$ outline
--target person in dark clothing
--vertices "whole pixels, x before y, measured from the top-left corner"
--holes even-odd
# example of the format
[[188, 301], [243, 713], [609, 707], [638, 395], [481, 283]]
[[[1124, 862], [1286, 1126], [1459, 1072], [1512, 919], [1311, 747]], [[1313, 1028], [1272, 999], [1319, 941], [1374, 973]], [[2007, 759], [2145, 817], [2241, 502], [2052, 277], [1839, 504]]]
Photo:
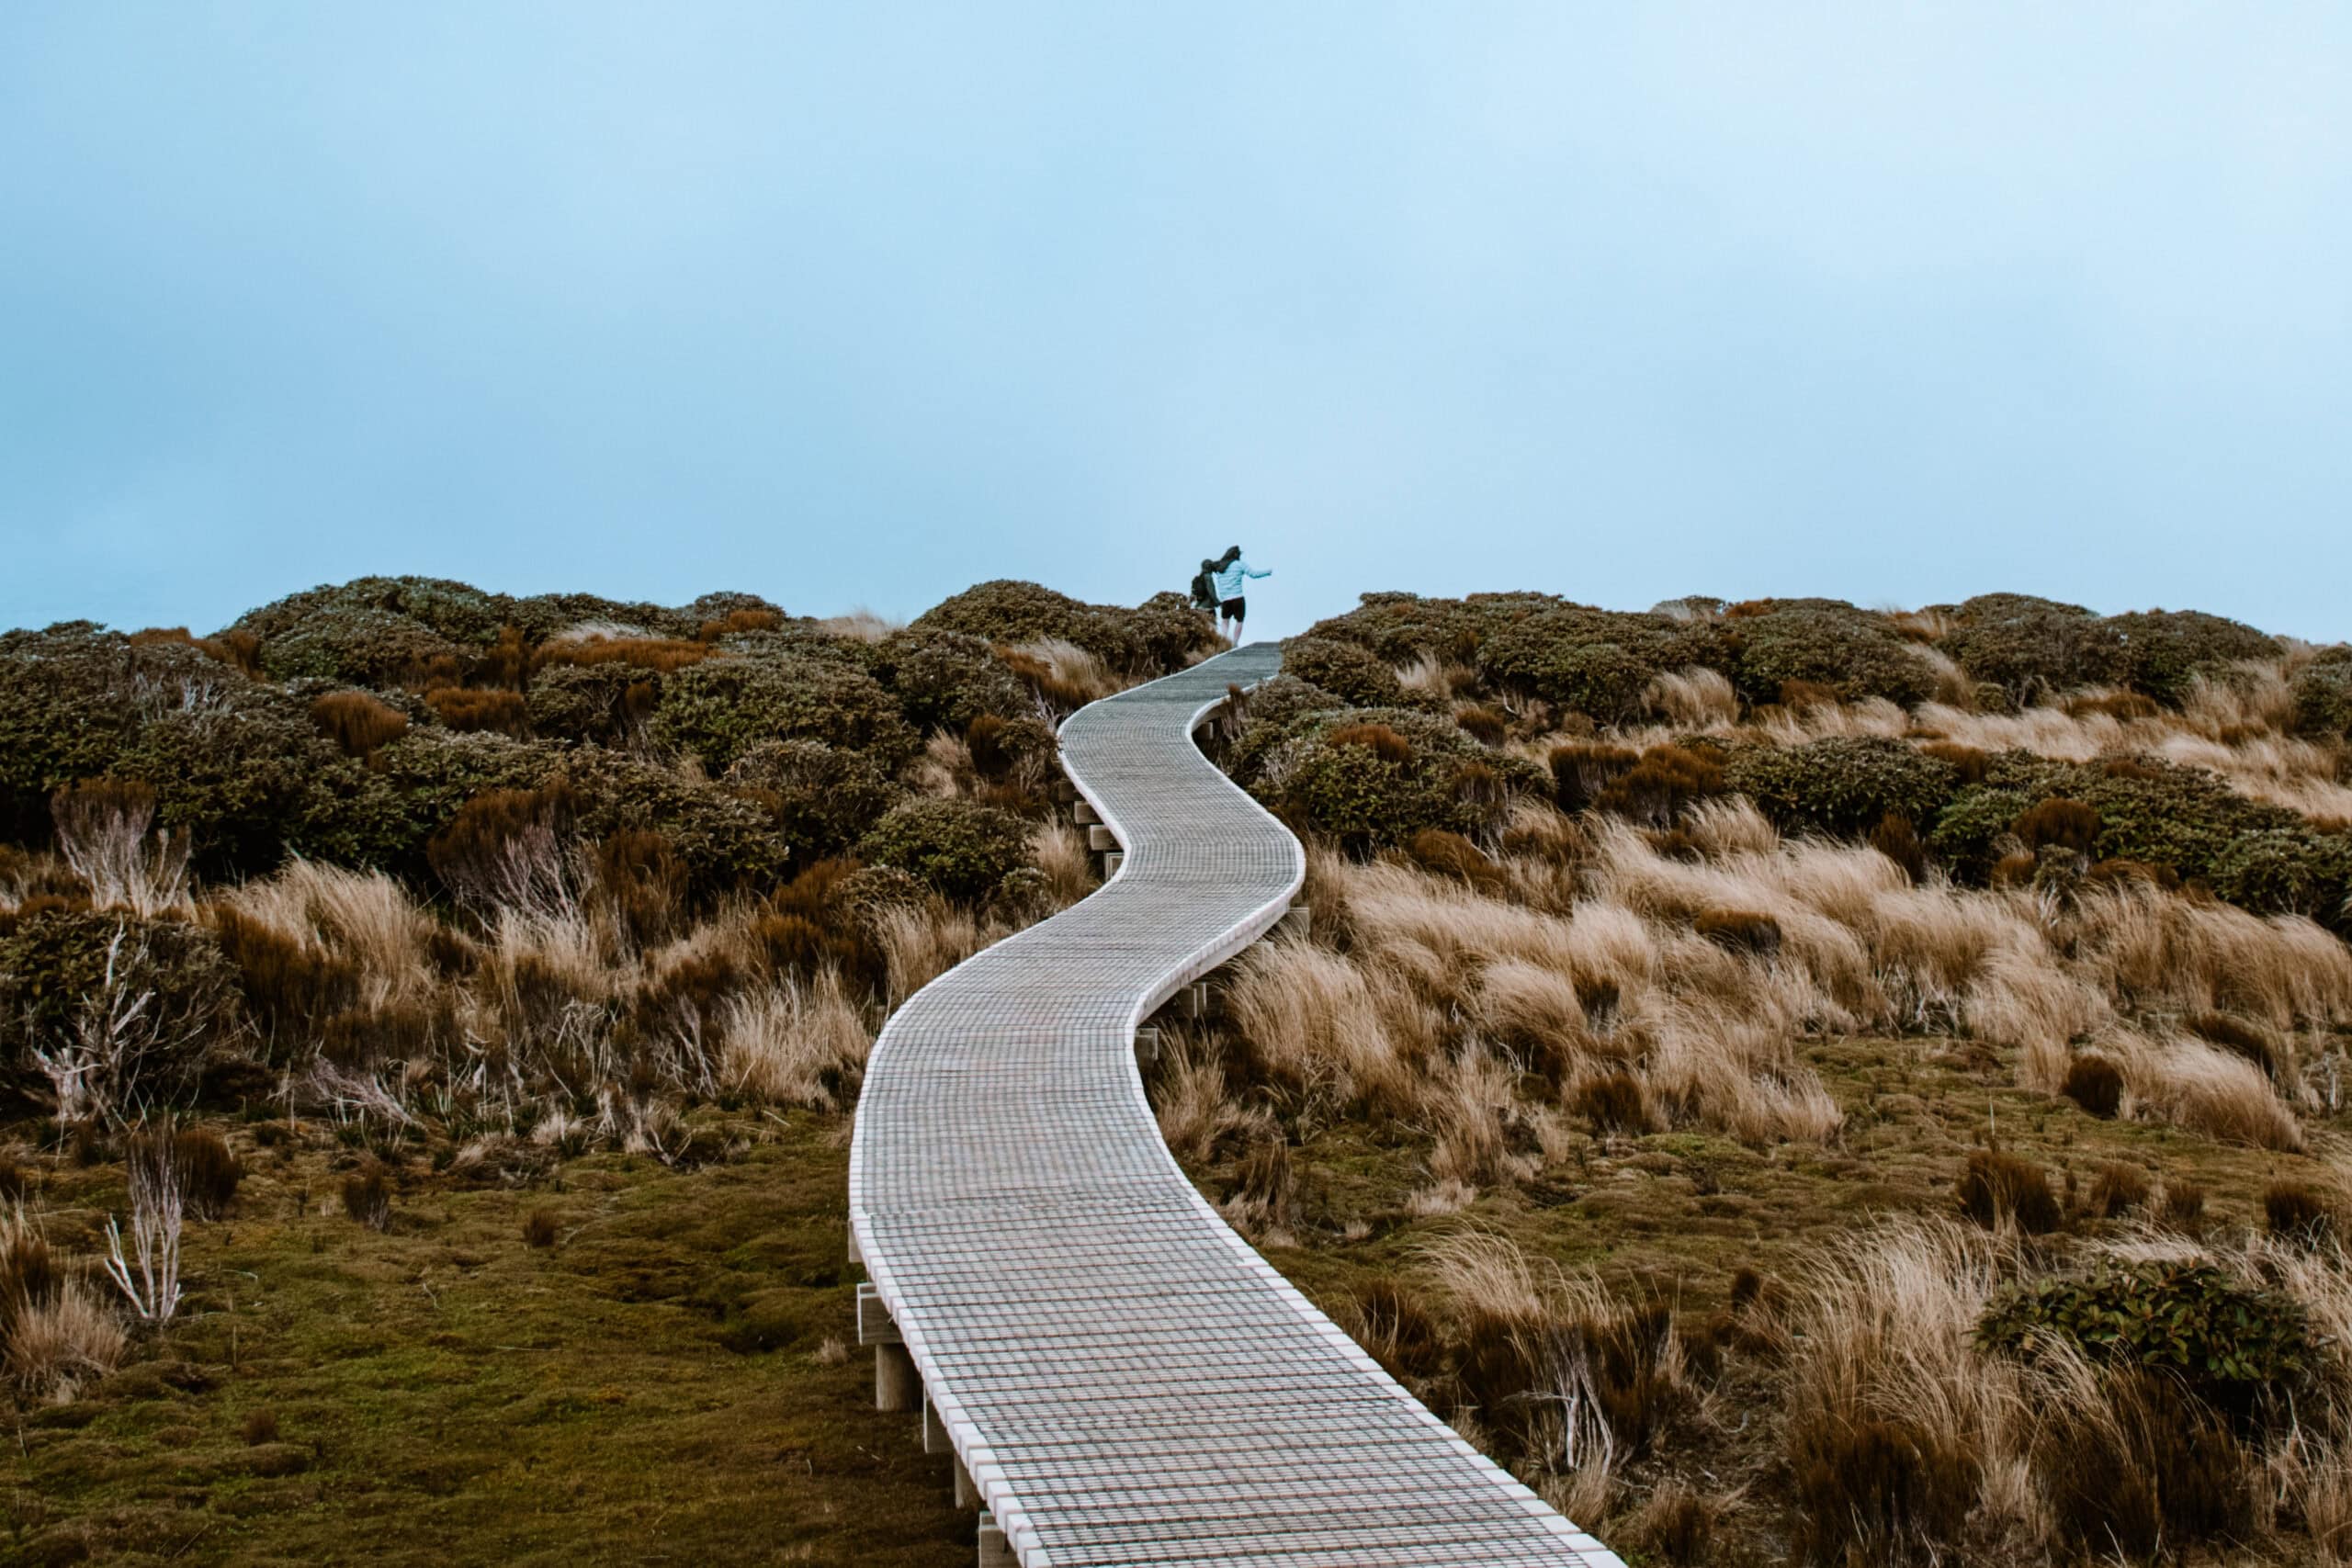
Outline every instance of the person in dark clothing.
[[1250, 566], [1242, 556], [1240, 547], [1237, 545], [1228, 548], [1212, 566], [1221, 621], [1220, 629], [1229, 641], [1238, 645], [1246, 614], [1245, 592], [1247, 579], [1271, 577], [1271, 570], [1261, 570]]

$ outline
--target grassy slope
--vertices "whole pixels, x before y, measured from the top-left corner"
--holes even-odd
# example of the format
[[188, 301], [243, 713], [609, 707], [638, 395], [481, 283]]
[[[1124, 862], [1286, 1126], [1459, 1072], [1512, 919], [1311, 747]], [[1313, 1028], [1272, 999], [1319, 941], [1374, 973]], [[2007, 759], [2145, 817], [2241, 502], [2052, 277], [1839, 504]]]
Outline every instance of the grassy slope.
[[[190, 1300], [160, 1344], [74, 1403], [27, 1415], [15, 1445], [6, 1560], [229, 1562], [784, 1562], [935, 1564], [969, 1561], [970, 1521], [951, 1510], [945, 1460], [922, 1454], [907, 1417], [873, 1412], [869, 1356], [820, 1357], [827, 1337], [853, 1337], [854, 1271], [843, 1265], [846, 1152], [838, 1122], [796, 1113], [786, 1126], [742, 1118], [734, 1131], [757, 1141], [727, 1164], [674, 1172], [640, 1158], [594, 1155], [565, 1167], [557, 1188], [467, 1190], [413, 1168], [388, 1235], [370, 1233], [343, 1214], [334, 1140], [314, 1134], [284, 1159], [235, 1137], [250, 1171], [232, 1217], [189, 1228]], [[122, 1202], [119, 1168], [51, 1168], [51, 1239], [81, 1243]], [[559, 1245], [534, 1251], [520, 1239], [524, 1214], [544, 1205], [559, 1218]], [[279, 1443], [249, 1447], [243, 1424], [258, 1408], [276, 1414]]]
[[[1615, 1296], [1664, 1300], [1688, 1327], [1726, 1305], [1733, 1272], [1744, 1266], [1785, 1278], [1883, 1212], [1955, 1213], [1954, 1178], [1967, 1153], [1996, 1132], [2001, 1147], [2075, 1177], [2086, 1196], [2100, 1165], [2117, 1161], [2205, 1187], [2208, 1225], [2260, 1228], [2262, 1188], [2278, 1176], [2322, 1178], [2344, 1145], [2340, 1129], [2312, 1122], [2312, 1154], [2290, 1155], [2226, 1145], [2154, 1122], [2095, 1120], [2065, 1101], [2015, 1088], [2015, 1061], [1964, 1042], [1843, 1038], [1809, 1043], [1801, 1051], [1847, 1115], [1843, 1136], [1830, 1148], [1788, 1143], [1761, 1149], [1693, 1130], [1582, 1141], [1578, 1157], [1519, 1190], [1491, 1189], [1461, 1213], [1420, 1218], [1406, 1210], [1407, 1197], [1428, 1183], [1429, 1138], [1405, 1124], [1343, 1122], [1320, 1130], [1292, 1152], [1300, 1187], [1296, 1246], [1264, 1246], [1275, 1267], [1344, 1323], [1349, 1292], [1375, 1280], [1420, 1276], [1433, 1303], [1444, 1301], [1419, 1253], [1430, 1240], [1469, 1225], [1502, 1232], [1534, 1257], [1596, 1269]], [[1796, 1525], [1785, 1480], [1779, 1472], [1778, 1404], [1770, 1368], [1731, 1349], [1713, 1390], [1724, 1407], [1715, 1421], [1681, 1424], [1628, 1477], [1642, 1493], [1672, 1477], [1704, 1494], [1747, 1488], [1710, 1562], [1783, 1563]], [[1211, 1201], [1223, 1201], [1242, 1181], [1238, 1155], [1192, 1171]], [[1632, 1563], [1660, 1562], [1627, 1537], [1623, 1519], [1597, 1524]], [[2226, 1562], [2275, 1563], [2301, 1560], [2234, 1550]], [[2102, 1223], [2069, 1213], [2076, 1230]], [[1347, 1241], [1351, 1223], [1369, 1233]]]

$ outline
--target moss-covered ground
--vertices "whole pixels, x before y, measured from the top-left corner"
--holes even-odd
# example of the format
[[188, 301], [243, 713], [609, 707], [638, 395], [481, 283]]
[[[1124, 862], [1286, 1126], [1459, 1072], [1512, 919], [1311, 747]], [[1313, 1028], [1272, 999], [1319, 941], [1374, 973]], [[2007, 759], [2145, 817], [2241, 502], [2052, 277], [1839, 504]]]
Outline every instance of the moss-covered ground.
[[[678, 1171], [640, 1156], [587, 1155], [520, 1185], [472, 1184], [412, 1158], [380, 1235], [345, 1215], [340, 1185], [356, 1155], [314, 1123], [264, 1149], [250, 1128], [231, 1129], [247, 1172], [229, 1215], [187, 1228], [188, 1297], [175, 1324], [139, 1341], [129, 1364], [67, 1404], [27, 1409], [15, 1417], [2, 1562], [792, 1562], [926, 1565], [969, 1562], [971, 1519], [952, 1510], [946, 1460], [922, 1454], [910, 1418], [873, 1411], [870, 1355], [854, 1348], [854, 1269], [845, 1266], [845, 1122], [801, 1114], [729, 1118], [725, 1160]], [[37, 1195], [51, 1241], [85, 1258], [103, 1247], [104, 1214], [123, 1210], [121, 1167], [43, 1159]], [[527, 1246], [524, 1221], [539, 1208], [555, 1217], [553, 1245]]]

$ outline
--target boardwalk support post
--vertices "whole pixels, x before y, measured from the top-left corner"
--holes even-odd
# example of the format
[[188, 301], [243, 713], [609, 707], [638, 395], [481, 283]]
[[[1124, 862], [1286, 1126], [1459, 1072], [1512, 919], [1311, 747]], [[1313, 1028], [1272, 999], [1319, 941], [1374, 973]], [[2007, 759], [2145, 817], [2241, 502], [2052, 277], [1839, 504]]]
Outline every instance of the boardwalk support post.
[[1120, 848], [1119, 840], [1110, 829], [1098, 824], [1088, 828], [1087, 832], [1089, 850], [1095, 852], [1115, 851]]
[[1205, 982], [1195, 982], [1185, 987], [1180, 994], [1180, 1005], [1182, 1015], [1189, 1020], [1198, 1021], [1208, 1017], [1210, 1012], [1209, 987]]
[[935, 1453], [951, 1450], [952, 1446], [935, 1408], [929, 1399], [925, 1398], [922, 1404], [922, 1446], [924, 1453]]
[[1278, 929], [1288, 931], [1303, 938], [1311, 933], [1311, 908], [1305, 903], [1296, 903], [1289, 907], [1278, 922]]
[[1123, 852], [1114, 850], [1103, 854], [1104, 878], [1106, 879], [1117, 874], [1124, 863], [1125, 856]]
[[1160, 1031], [1153, 1026], [1137, 1029], [1135, 1043], [1135, 1051], [1139, 1066], [1148, 1066], [1159, 1061], [1162, 1049]]
[[978, 1533], [978, 1568], [1018, 1568], [1017, 1561], [1005, 1532], [997, 1526], [989, 1515], [982, 1512]]
[[1090, 802], [1080, 799], [1073, 807], [1074, 821], [1080, 826], [1089, 826], [1100, 824], [1102, 820], [1098, 811]]
[[875, 1351], [876, 1408], [883, 1412], [913, 1412], [924, 1400], [920, 1374], [875, 1284], [860, 1283], [856, 1296], [859, 1343], [872, 1345]]
[[959, 1510], [978, 1508], [980, 1500], [978, 1489], [960, 1455], [951, 1455], [954, 1477], [954, 1506]]

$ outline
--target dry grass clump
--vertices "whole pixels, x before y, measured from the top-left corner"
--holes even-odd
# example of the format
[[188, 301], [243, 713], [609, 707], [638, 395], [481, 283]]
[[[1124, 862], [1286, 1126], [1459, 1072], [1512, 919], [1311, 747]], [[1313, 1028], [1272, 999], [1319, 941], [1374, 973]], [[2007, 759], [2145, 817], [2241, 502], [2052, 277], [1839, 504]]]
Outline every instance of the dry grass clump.
[[1990, 1230], [2010, 1225], [2026, 1235], [2041, 1235], [2058, 1229], [2062, 1217], [2044, 1170], [2030, 1161], [1996, 1150], [1978, 1150], [1969, 1155], [1956, 1186], [1956, 1195], [1962, 1210], [1979, 1225]]
[[18, 1389], [43, 1399], [70, 1398], [76, 1382], [112, 1371], [123, 1359], [129, 1343], [120, 1322], [85, 1281], [54, 1256], [37, 1219], [18, 1203], [0, 1211], [0, 1366]]
[[1061, 638], [1042, 638], [997, 648], [998, 657], [1053, 711], [1065, 714], [1125, 688], [1129, 682], [1114, 674], [1097, 654]]
[[720, 1081], [772, 1102], [831, 1110], [852, 1099], [874, 1037], [859, 1008], [852, 1001], [838, 972], [828, 968], [806, 984], [786, 976], [754, 993], [733, 995], [727, 999], [719, 1070]]
[[405, 734], [410, 725], [407, 716], [364, 691], [345, 691], [324, 694], [310, 704], [309, 716], [321, 733], [335, 742], [348, 755], [362, 759]]
[[153, 790], [142, 783], [100, 778], [62, 787], [51, 796], [51, 810], [60, 854], [88, 889], [93, 908], [128, 909], [144, 919], [179, 908], [187, 898], [190, 842], [187, 835], [162, 829], [149, 840], [158, 805]]

